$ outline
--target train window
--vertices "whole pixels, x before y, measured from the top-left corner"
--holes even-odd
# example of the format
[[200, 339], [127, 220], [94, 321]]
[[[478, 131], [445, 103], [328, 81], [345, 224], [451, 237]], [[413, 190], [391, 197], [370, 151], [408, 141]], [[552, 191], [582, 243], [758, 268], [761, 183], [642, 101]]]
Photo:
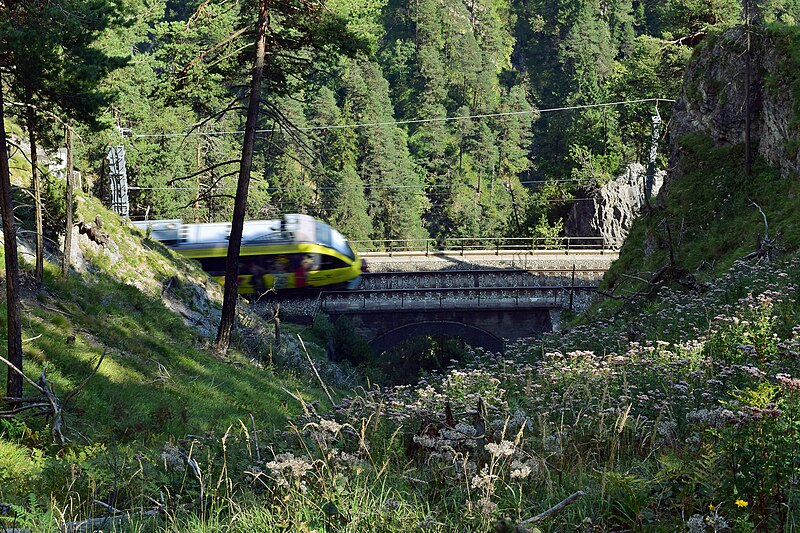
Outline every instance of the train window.
[[316, 236], [319, 243], [334, 250], [351, 259], [355, 259], [355, 255], [345, 238], [336, 230], [321, 222], [317, 222], [316, 227]]
[[221, 276], [225, 274], [226, 264], [227, 257], [206, 257], [204, 258], [197, 258], [200, 264], [202, 269], [212, 276]]
[[328, 270], [332, 269], [345, 268], [349, 266], [342, 260], [338, 258], [331, 256], [325, 255], [321, 256], [320, 270]]
[[240, 269], [242, 268], [242, 264], [250, 263], [249, 264], [257, 265], [260, 269], [264, 269], [268, 270], [271, 268], [274, 256], [270, 255], [246, 255], [244, 254], [240, 256]]

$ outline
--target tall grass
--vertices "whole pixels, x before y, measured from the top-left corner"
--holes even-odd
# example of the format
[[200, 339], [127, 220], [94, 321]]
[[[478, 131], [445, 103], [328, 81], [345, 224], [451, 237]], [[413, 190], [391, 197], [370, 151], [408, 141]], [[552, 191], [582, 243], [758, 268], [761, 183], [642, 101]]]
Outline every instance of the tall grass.
[[[679, 291], [664, 294], [662, 302], [629, 309], [609, 319], [537, 342], [520, 341], [503, 357], [474, 351], [463, 366], [423, 378], [418, 384], [355, 392], [339, 402], [335, 411], [322, 412], [316, 403], [295, 400], [302, 413], [281, 430], [260, 427], [258, 416], [238, 421], [219, 431], [172, 440], [158, 449], [83, 448], [83, 455], [45, 469], [70, 482], [48, 508], [19, 506], [18, 523], [42, 527], [109, 512], [105, 505], [126, 509], [134, 520], [118, 527], [118, 531], [472, 531], [509, 530], [581, 490], [586, 494], [559, 512], [527, 525], [550, 531], [592, 530], [597, 531], [796, 531], [800, 515], [797, 479], [800, 474], [800, 310], [795, 297], [800, 278], [800, 258], [779, 264], [738, 264], [703, 294]], [[638, 323], [637, 339], [630, 339], [629, 323]]]

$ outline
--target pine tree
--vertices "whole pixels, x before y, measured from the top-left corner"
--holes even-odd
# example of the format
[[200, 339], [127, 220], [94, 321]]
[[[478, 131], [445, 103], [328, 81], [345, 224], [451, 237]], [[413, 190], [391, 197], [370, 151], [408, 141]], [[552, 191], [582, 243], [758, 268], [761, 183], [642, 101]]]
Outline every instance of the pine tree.
[[322, 87], [310, 106], [309, 124], [321, 129], [311, 132], [312, 143], [317, 159], [317, 180], [320, 191], [320, 203], [317, 214], [328, 221], [350, 239], [358, 241], [368, 240], [373, 233], [372, 222], [368, 214], [368, 206], [365, 195], [364, 183], [357, 171], [358, 136], [354, 128], [341, 127], [355, 120], [349, 108], [342, 112], [339, 108], [332, 90]]
[[[94, 45], [102, 30], [117, 19], [116, 5], [102, 0], [36, 0], [28, 2], [14, 2], [5, 6], [0, 22], [0, 73], [26, 104], [25, 116], [32, 142], [32, 151], [36, 149], [36, 134], [39, 128], [38, 106], [45, 106], [62, 115], [64, 119], [78, 119], [96, 125], [96, 115], [108, 103], [109, 95], [100, 90], [100, 81], [112, 69], [121, 65], [123, 60], [115, 60]], [[4, 130], [0, 155], [0, 182], [3, 186], [3, 211], [7, 281], [8, 345], [8, 359], [14, 365], [22, 371], [22, 354], [19, 324], [18, 275], [17, 253], [10, 193], [10, 180]], [[36, 199], [37, 237], [37, 254], [36, 277], [40, 282], [43, 257], [41, 213], [41, 198], [38, 194]], [[7, 393], [8, 397], [20, 398], [22, 391], [22, 378], [9, 368]], [[34, 172], [34, 188], [39, 190], [38, 174]], [[0, 120], [0, 128], [5, 129], [4, 121]]]
[[[368, 190], [367, 196], [369, 215], [373, 222], [373, 233], [371, 237], [375, 239], [407, 239], [423, 237], [427, 235], [422, 225], [422, 214], [427, 203], [421, 178], [415, 170], [408, 149], [406, 133], [396, 125], [387, 124], [362, 129], [359, 133], [359, 173]], [[367, 62], [352, 62], [344, 80], [346, 95], [357, 121], [367, 123], [384, 123], [393, 121], [393, 113], [389, 95], [388, 85], [377, 65]]]

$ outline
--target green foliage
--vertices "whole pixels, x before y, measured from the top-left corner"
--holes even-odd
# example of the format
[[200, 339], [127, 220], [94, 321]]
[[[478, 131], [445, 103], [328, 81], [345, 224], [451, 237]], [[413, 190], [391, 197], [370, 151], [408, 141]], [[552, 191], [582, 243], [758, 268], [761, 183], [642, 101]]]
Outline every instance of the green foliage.
[[[63, 235], [65, 230], [63, 221], [66, 220], [66, 207], [64, 199], [65, 198], [66, 182], [61, 180], [52, 179], [44, 180], [44, 189], [42, 194], [44, 235], [51, 240], [56, 241], [59, 235]], [[73, 213], [76, 212], [73, 205]]]
[[603, 283], [609, 287], [632, 287], [637, 284], [621, 278], [619, 273], [646, 270], [655, 271], [667, 262], [670, 243], [667, 227], [672, 235], [672, 244], [678, 265], [692, 272], [719, 272], [756, 249], [756, 240], [765, 234], [764, 219], [755, 203], [763, 210], [769, 224], [769, 237], [776, 240], [775, 253], [796, 249], [800, 244], [800, 233], [795, 225], [784, 222], [800, 216], [798, 203], [792, 198], [800, 192], [795, 181], [781, 178], [780, 173], [756, 157], [751, 180], [744, 177], [742, 146], [714, 148], [710, 140], [702, 135], [691, 135], [679, 141], [684, 154], [685, 172], [681, 178], [669, 184], [667, 193], [659, 198], [658, 205], [635, 225], [620, 254], [620, 260], [613, 265]]
[[337, 359], [344, 359], [351, 362], [352, 364], [357, 365], [367, 360], [371, 354], [371, 350], [365, 339], [357, 333], [351, 320], [345, 316], [340, 316], [333, 325], [332, 336], [333, 334], [334, 352]]
[[[359, 132], [358, 144], [359, 164], [369, 190], [364, 193], [368, 204], [368, 213], [372, 219], [373, 233], [370, 237], [374, 239], [405, 239], [422, 237], [426, 234], [422, 226], [421, 215], [428, 201], [422, 193], [422, 181], [411, 160], [407, 145], [405, 132], [396, 125], [387, 124]], [[391, 122], [393, 118], [388, 85], [376, 63], [352, 63], [345, 74], [346, 104], [353, 111], [356, 122]]]
[[537, 239], [537, 245], [543, 245], [546, 247], [550, 247], [557, 248], [561, 246], [561, 240], [560, 236], [563, 230], [563, 222], [559, 220], [556, 224], [551, 225], [543, 213], [536, 224], [532, 229], [531, 236]]
[[[3, 45], [4, 52], [0, 68], [13, 82], [9, 86], [18, 99], [28, 104], [44, 106], [53, 115], [78, 119], [93, 126], [97, 126], [97, 114], [110, 103], [111, 94], [102, 90], [100, 82], [109, 72], [127, 63], [127, 55], [113, 56], [95, 44], [109, 25], [120, 23], [120, 6], [116, 3], [99, 0], [78, 1], [63, 0], [57, 2], [35, 3], [26, 2], [9, 6], [0, 24], [0, 41]], [[26, 107], [18, 110], [24, 115]], [[38, 35], [34, 40], [30, 35]]]

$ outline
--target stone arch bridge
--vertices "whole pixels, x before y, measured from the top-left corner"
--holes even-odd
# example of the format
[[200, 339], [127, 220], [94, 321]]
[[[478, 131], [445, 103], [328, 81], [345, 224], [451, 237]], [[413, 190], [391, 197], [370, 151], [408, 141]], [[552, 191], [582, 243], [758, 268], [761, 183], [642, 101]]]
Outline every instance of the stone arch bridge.
[[490, 352], [502, 353], [507, 342], [540, 335], [559, 328], [562, 309], [582, 310], [588, 306], [596, 290], [598, 271], [594, 270], [549, 272], [521, 270], [427, 272], [367, 275], [364, 285], [372, 288], [351, 292], [323, 292], [318, 297], [316, 311], [327, 314], [333, 322], [344, 315], [351, 319], [357, 332], [368, 340], [373, 353], [378, 354], [410, 338], [425, 335], [442, 335], [459, 337]]
[[496, 353], [502, 352], [509, 342], [559, 329], [562, 311], [567, 308], [579, 313], [590, 305], [600, 280], [618, 254], [607, 249], [593, 251], [548, 250], [524, 253], [422, 253], [366, 254], [370, 272], [365, 274], [361, 290], [342, 292], [322, 292], [318, 295], [281, 301], [281, 312], [284, 317], [309, 323], [317, 313], [325, 313], [334, 321], [342, 316], [348, 316], [376, 354], [413, 336], [438, 334], [460, 337], [471, 344]]

